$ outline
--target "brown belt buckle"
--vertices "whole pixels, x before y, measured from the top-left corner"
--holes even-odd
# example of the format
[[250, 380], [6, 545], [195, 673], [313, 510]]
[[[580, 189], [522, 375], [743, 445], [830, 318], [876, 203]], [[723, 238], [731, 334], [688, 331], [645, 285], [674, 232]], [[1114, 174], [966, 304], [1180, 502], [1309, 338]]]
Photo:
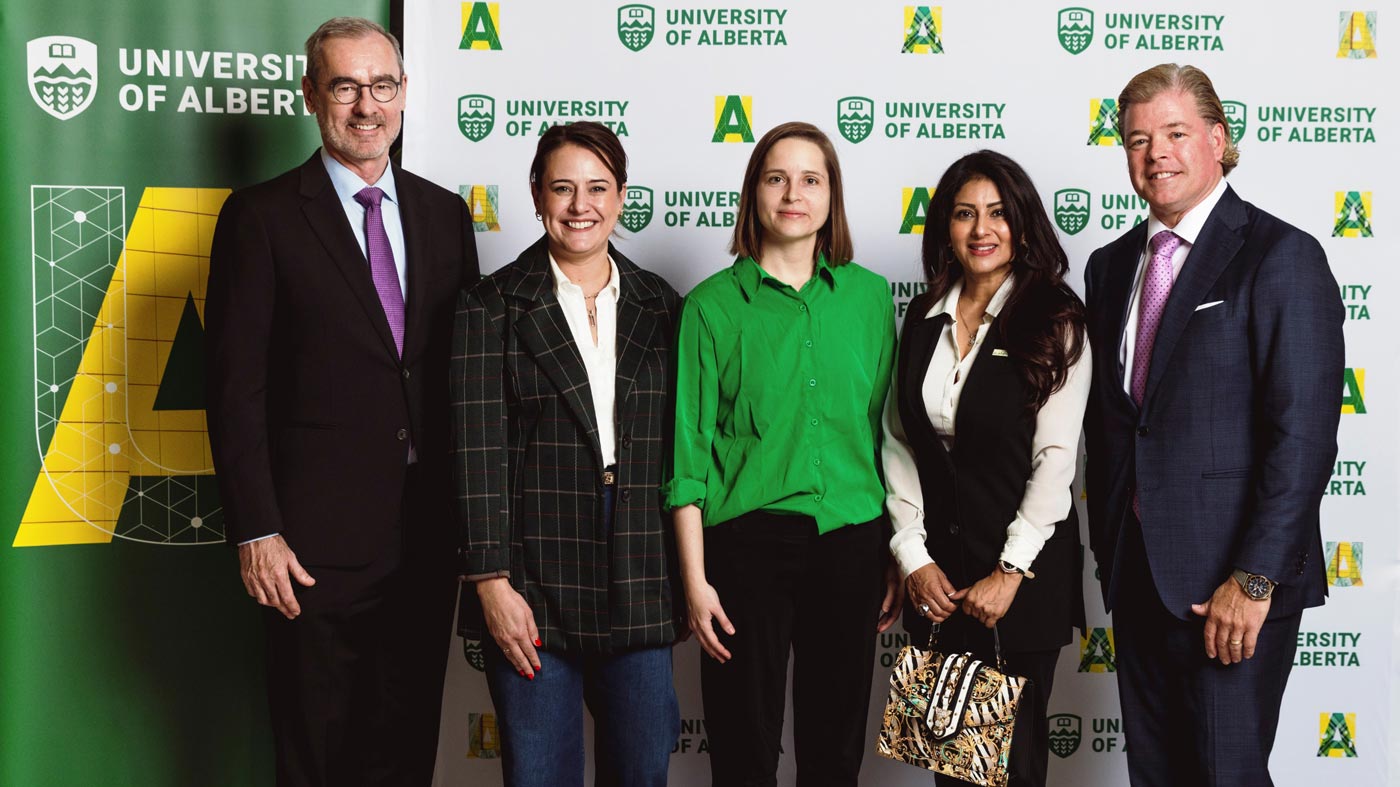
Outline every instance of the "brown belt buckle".
[[602, 481], [604, 486], [614, 486], [616, 481], [615, 473], [612, 471], [603, 471], [602, 476]]

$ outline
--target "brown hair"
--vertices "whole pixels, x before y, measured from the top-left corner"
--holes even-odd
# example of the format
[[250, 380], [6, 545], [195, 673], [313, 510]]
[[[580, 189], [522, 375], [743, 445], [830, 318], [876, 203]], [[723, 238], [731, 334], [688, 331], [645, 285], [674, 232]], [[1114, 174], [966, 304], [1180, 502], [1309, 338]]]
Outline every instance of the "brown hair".
[[570, 124], [551, 126], [539, 139], [535, 155], [530, 165], [529, 180], [532, 193], [539, 187], [550, 155], [561, 147], [571, 144], [587, 150], [597, 156], [615, 179], [615, 186], [620, 189], [627, 184], [627, 156], [617, 135], [603, 124], [591, 121], [581, 121]]
[[776, 143], [787, 138], [803, 139], [816, 145], [824, 153], [831, 196], [827, 222], [818, 232], [816, 250], [824, 255], [829, 264], [840, 265], [850, 261], [854, 255], [850, 232], [845, 214], [841, 172], [836, 152], [829, 138], [814, 125], [802, 122], [789, 122], [777, 126], [766, 133], [755, 146], [748, 163], [742, 185], [736, 223], [730, 249], [731, 253], [743, 257], [760, 258], [762, 251], [763, 229], [758, 217], [756, 192], [767, 156]]
[[1225, 149], [1221, 161], [1223, 174], [1228, 175], [1239, 162], [1239, 152], [1230, 133], [1229, 120], [1210, 79], [1204, 72], [1193, 66], [1168, 63], [1155, 66], [1134, 76], [1122, 90], [1116, 102], [1120, 129], [1130, 106], [1137, 103], [1148, 103], [1164, 92], [1181, 91], [1195, 99], [1198, 114], [1209, 126], [1220, 124], [1224, 130]]
[[950, 227], [958, 193], [970, 180], [987, 179], [997, 188], [1011, 238], [1017, 239], [1011, 263], [1014, 280], [1011, 293], [992, 327], [1034, 394], [1027, 406], [1036, 411], [1066, 382], [1069, 367], [1079, 360], [1086, 342], [1085, 306], [1063, 279], [1069, 269], [1067, 256], [1059, 242], [1036, 189], [1028, 174], [1013, 160], [997, 152], [983, 149], [956, 160], [941, 177], [927, 211], [922, 243], [922, 260], [930, 299], [943, 297], [965, 274], [951, 247]]
[[328, 20], [318, 27], [305, 42], [306, 66], [306, 75], [312, 84], [317, 86], [322, 66], [322, 51], [326, 41], [336, 38], [355, 39], [377, 34], [383, 36], [391, 45], [395, 53], [400, 74], [403, 74], [403, 58], [401, 48], [397, 38], [377, 23], [363, 18], [342, 16]]

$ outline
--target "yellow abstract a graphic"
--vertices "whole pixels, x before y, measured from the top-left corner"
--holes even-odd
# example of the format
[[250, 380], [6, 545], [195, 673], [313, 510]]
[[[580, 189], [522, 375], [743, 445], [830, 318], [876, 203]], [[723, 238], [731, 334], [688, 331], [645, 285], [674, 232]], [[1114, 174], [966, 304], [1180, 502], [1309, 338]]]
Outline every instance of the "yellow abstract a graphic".
[[1353, 758], [1359, 756], [1355, 745], [1356, 731], [1356, 713], [1321, 713], [1320, 718], [1320, 740], [1317, 756], [1333, 758]]
[[499, 3], [475, 2], [463, 2], [461, 6], [461, 37], [458, 49], [469, 50], [501, 50]]
[[1117, 99], [1109, 98], [1091, 99], [1090, 110], [1091, 127], [1087, 145], [1112, 146], [1123, 144], [1118, 124]]
[[[153, 543], [205, 543], [223, 540], [222, 530], [209, 519], [218, 512], [211, 482], [213, 467], [202, 403], [202, 315], [214, 223], [228, 189], [146, 189], [114, 265], [108, 246], [97, 244], [82, 229], [94, 223], [94, 205], [103, 204], [107, 238], [119, 237], [124, 215], [100, 195], [121, 189], [34, 187], [32, 198], [35, 236], [36, 410], [42, 465], [13, 543], [15, 547], [110, 542], [114, 536]], [[83, 261], [84, 250], [107, 258], [97, 266]]]
[[461, 189], [473, 222], [474, 232], [499, 232], [501, 229], [498, 216], [499, 194], [499, 186], [491, 185], [471, 185]]
[[1374, 12], [1355, 11], [1351, 12], [1342, 11], [1340, 15], [1340, 31], [1337, 58], [1348, 59], [1365, 59], [1376, 58], [1377, 54], [1374, 40], [1376, 16]]
[[1365, 380], [1366, 372], [1365, 368], [1355, 367], [1344, 368], [1343, 379], [1343, 396], [1341, 408], [1341, 414], [1366, 414], [1367, 410], [1365, 402]]
[[1116, 671], [1116, 663], [1113, 628], [1109, 627], [1094, 628], [1081, 637], [1081, 658], [1078, 672], [1112, 673]]
[[1336, 587], [1363, 587], [1362, 562], [1364, 544], [1360, 542], [1328, 542], [1325, 547], [1326, 574], [1329, 585]]
[[752, 126], [752, 96], [729, 95], [714, 97], [714, 107], [715, 129], [712, 139], [713, 143], [754, 143], [754, 136]]
[[901, 190], [902, 219], [899, 234], [923, 234], [930, 204], [936, 189], [931, 187], [906, 187]]

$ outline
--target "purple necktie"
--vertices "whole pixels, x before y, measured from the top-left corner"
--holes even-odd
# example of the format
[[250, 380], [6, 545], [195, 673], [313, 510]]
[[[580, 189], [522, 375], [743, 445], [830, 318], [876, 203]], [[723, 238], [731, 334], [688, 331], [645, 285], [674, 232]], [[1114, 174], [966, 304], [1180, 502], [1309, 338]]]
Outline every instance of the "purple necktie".
[[385, 192], [376, 187], [367, 187], [355, 194], [354, 199], [366, 208], [365, 231], [367, 254], [373, 282], [393, 336], [398, 353], [402, 357], [404, 328], [404, 300], [392, 250], [382, 217], [381, 202]]
[[[1152, 256], [1146, 272], [1139, 312], [1138, 327], [1135, 344], [1130, 391], [1133, 401], [1141, 408], [1143, 402], [1153, 348], [1163, 312], [1173, 283], [1172, 256], [1183, 240], [1170, 230], [1161, 230], [1151, 240]], [[1135, 490], [1131, 506], [1141, 522], [1139, 498]]]
[[1156, 335], [1173, 283], [1173, 271], [1172, 258], [1182, 239], [1170, 230], [1161, 230], [1151, 240], [1152, 256], [1146, 272], [1139, 312], [1130, 389], [1133, 400], [1140, 408], [1143, 403], [1149, 368]]

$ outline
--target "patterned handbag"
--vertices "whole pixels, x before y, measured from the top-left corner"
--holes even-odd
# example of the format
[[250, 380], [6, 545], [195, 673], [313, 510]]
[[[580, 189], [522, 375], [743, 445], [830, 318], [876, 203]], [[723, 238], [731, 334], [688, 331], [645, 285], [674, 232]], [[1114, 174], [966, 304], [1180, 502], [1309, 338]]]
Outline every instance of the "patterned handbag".
[[926, 650], [909, 645], [902, 649], [890, 680], [891, 687], [877, 748], [880, 755], [985, 787], [1005, 787], [1009, 777], [1008, 762], [1017, 709], [1027, 678], [1005, 674], [998, 633], [994, 630], [997, 664], [994, 669], [969, 653], [945, 654], [932, 650], [940, 626], [934, 623]]

